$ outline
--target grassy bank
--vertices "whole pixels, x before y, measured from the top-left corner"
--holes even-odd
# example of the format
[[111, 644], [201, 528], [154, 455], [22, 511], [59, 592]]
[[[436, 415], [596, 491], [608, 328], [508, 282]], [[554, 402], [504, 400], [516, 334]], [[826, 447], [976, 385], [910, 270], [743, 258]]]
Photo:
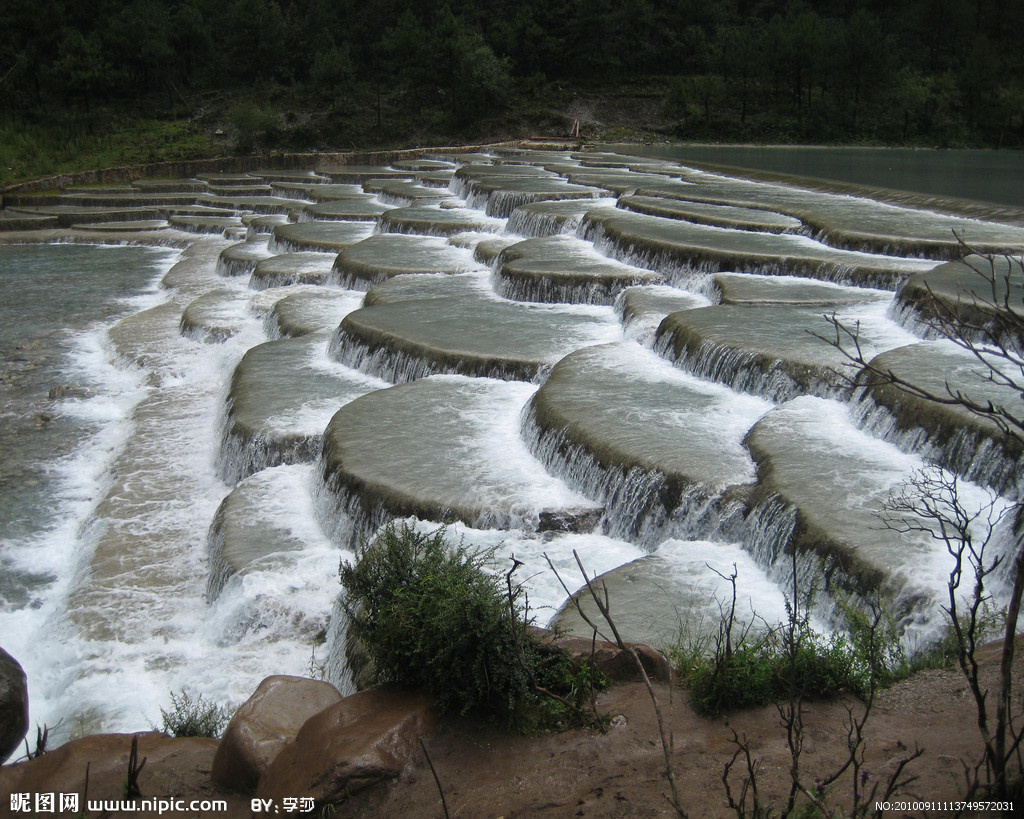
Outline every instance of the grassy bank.
[[133, 118], [128, 113], [58, 117], [44, 123], [21, 120], [0, 121], [0, 187], [14, 182], [63, 173], [163, 161], [185, 160], [216, 156], [225, 152], [229, 145], [212, 137], [199, 125], [186, 119]]
[[385, 150], [422, 145], [483, 144], [530, 137], [565, 137], [576, 125], [583, 140], [634, 141], [664, 141], [682, 136], [666, 104], [663, 84], [654, 82], [585, 90], [552, 82], [520, 88], [501, 103], [467, 120], [447, 108], [424, 102], [399, 91], [366, 83], [353, 83], [326, 95], [270, 83], [225, 91], [187, 93], [171, 102], [164, 93], [134, 100], [111, 101], [88, 110], [38, 109], [30, 115], [8, 113], [0, 118], [0, 186], [56, 174], [138, 164], [277, 152]]
[[484, 144], [532, 137], [553, 138], [579, 134], [581, 142], [723, 142], [753, 144], [835, 144], [976, 147], [985, 143], [953, 135], [921, 134], [900, 138], [900, 128], [882, 128], [887, 115], [864, 116], [861, 129], [829, 129], [804, 112], [781, 109], [768, 100], [746, 101], [734, 95], [723, 95], [696, 108], [678, 79], [665, 76], [626, 83], [586, 86], [544, 81], [516, 83], [505, 97], [467, 116], [459, 107], [411, 94], [396, 86], [356, 81], [325, 90], [268, 83], [229, 89], [161, 93], [67, 109], [39, 105], [30, 112], [0, 114], [0, 186], [55, 174], [139, 164], [278, 152], [369, 151], [428, 145]]

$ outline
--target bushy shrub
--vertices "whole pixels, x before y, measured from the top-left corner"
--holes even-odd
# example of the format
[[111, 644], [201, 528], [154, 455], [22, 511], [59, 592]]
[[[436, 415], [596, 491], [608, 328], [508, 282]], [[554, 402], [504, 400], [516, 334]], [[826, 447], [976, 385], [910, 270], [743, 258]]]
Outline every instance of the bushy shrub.
[[171, 710], [161, 709], [162, 725], [163, 732], [174, 737], [218, 737], [225, 727], [232, 715], [228, 709], [204, 699], [201, 694], [194, 697], [184, 690], [177, 694], [171, 693]]
[[724, 615], [722, 633], [717, 640], [682, 642], [669, 653], [681, 679], [689, 686], [692, 706], [700, 715], [717, 716], [729, 711], [759, 706], [796, 697], [805, 700], [827, 699], [846, 691], [864, 699], [875, 689], [904, 677], [906, 664], [895, 625], [877, 603], [863, 611], [848, 600], [838, 603], [848, 631], [827, 636], [813, 630], [806, 615], [799, 616], [791, 607], [791, 620], [756, 636], [746, 632], [734, 644], [723, 637], [731, 626], [728, 613]]
[[797, 634], [792, 642], [785, 640], [782, 631], [774, 631], [757, 641], [741, 644], [727, 653], [723, 651], [699, 658], [691, 658], [688, 667], [679, 670], [690, 690], [691, 703], [697, 713], [706, 716], [717, 716], [729, 711], [781, 701], [794, 694], [805, 700], [826, 699], [845, 691], [861, 695], [869, 684], [869, 670], [860, 662], [850, 642], [842, 636], [826, 638], [808, 630]]
[[355, 563], [343, 562], [340, 572], [352, 636], [361, 641], [372, 659], [377, 681], [430, 692], [442, 711], [464, 715], [469, 713], [497, 720], [516, 728], [549, 727], [577, 716], [593, 687], [588, 672], [581, 675], [564, 654], [543, 646], [528, 630], [529, 622], [518, 601], [516, 586], [510, 591], [505, 578], [485, 569], [493, 552], [471, 550], [448, 541], [443, 530], [429, 534], [389, 524], [371, 543], [359, 548]]
[[774, 690], [773, 671], [767, 655], [758, 646], [741, 646], [730, 653], [712, 657], [702, 657], [693, 662], [682, 676], [690, 691], [691, 703], [696, 713], [707, 716], [716, 716], [728, 710], [738, 710], [771, 702]]

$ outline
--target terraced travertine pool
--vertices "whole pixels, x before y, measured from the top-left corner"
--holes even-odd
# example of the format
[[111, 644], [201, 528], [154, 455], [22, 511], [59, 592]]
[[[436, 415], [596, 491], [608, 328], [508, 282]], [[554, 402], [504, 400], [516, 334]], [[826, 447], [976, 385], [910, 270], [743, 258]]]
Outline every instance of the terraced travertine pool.
[[[240, 703], [267, 674], [328, 671], [347, 686], [337, 568], [360, 541], [394, 518], [496, 550], [496, 572], [514, 555], [536, 619], [580, 630], [546, 559], [579, 584], [572, 552], [607, 582], [625, 637], [664, 646], [682, 634], [712, 632], [735, 565], [741, 610], [773, 622], [783, 619], [794, 570], [802, 583], [822, 582], [813, 611], [819, 628], [834, 628], [837, 599], [880, 593], [912, 649], [937, 637], [949, 562], [943, 546], [919, 534], [886, 530], [877, 518], [888, 494], [932, 461], [962, 476], [967, 503], [1011, 505], [1024, 489], [1020, 442], [971, 416], [907, 399], [876, 383], [855, 390], [834, 375], [847, 362], [828, 342], [831, 316], [860, 331], [864, 350], [905, 377], [931, 389], [951, 386], [1024, 415], [1021, 395], [983, 380], [961, 350], [927, 336], [921, 292], [957, 293], [969, 271], [955, 256], [958, 241], [1018, 258], [1024, 248], [1024, 220], [992, 220], [909, 205], [766, 182], [616, 154], [502, 147], [484, 152], [429, 152], [385, 166], [332, 165], [297, 171], [228, 173], [7, 198], [0, 214], [0, 276], [13, 297], [6, 300], [4, 412], [45, 422], [9, 426], [0, 549], [0, 634], [29, 673], [34, 721], [133, 731], [144, 726], [184, 686], [224, 702]], [[1018, 261], [1006, 270], [1013, 294], [1024, 284]], [[999, 532], [995, 548], [1011, 548], [1009, 530]]]

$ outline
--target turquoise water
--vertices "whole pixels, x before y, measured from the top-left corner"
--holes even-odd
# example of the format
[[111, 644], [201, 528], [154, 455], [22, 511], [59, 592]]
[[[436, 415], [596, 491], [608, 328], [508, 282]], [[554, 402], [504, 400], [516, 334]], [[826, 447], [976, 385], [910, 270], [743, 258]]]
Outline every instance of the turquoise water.
[[703, 162], [832, 180], [836, 181], [1024, 207], [1024, 152], [1018, 151], [796, 146], [683, 145], [614, 145], [612, 149], [642, 156]]

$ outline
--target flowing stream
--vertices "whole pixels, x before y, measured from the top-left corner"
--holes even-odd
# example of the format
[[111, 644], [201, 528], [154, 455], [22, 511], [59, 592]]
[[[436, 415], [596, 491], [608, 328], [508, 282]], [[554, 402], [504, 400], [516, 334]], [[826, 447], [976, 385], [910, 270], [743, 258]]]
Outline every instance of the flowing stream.
[[[495, 549], [496, 572], [514, 555], [537, 621], [556, 620], [566, 597], [547, 560], [578, 588], [574, 550], [592, 575], [605, 575], [630, 636], [659, 644], [712, 628], [735, 566], [741, 607], [773, 622], [784, 618], [791, 578], [831, 577], [861, 597], [880, 590], [913, 648], [935, 638], [941, 629], [945, 552], [920, 537], [897, 537], [877, 524], [886, 495], [943, 452], [941, 443], [833, 378], [842, 358], [814, 334], [828, 334], [827, 314], [859, 326], [871, 354], [910, 349], [917, 368], [950, 369], [923, 352], [897, 290], [908, 277], [928, 274], [948, 257], [933, 236], [935, 220], [952, 222], [1016, 253], [1024, 246], [1024, 229], [1015, 225], [758, 183], [622, 155], [507, 150], [465, 159], [454, 153], [385, 168], [345, 166], [189, 181], [200, 209], [172, 206], [104, 223], [97, 205], [75, 205], [75, 194], [8, 207], [20, 230], [0, 233], [1, 351], [0, 643], [29, 674], [32, 722], [70, 734], [146, 729], [181, 689], [236, 706], [269, 674], [325, 675], [347, 689], [337, 568], [388, 520], [409, 519], [426, 530], [444, 524], [467, 544]], [[1020, 452], [993, 444], [991, 431], [973, 429], [947, 465], [1001, 491], [1000, 509], [1020, 494]], [[234, 197], [201, 192], [211, 182], [265, 186], [265, 195]], [[824, 590], [814, 614], [821, 629], [835, 626], [837, 597]], [[963, 496], [975, 507], [990, 497], [981, 485], [968, 484]]]

